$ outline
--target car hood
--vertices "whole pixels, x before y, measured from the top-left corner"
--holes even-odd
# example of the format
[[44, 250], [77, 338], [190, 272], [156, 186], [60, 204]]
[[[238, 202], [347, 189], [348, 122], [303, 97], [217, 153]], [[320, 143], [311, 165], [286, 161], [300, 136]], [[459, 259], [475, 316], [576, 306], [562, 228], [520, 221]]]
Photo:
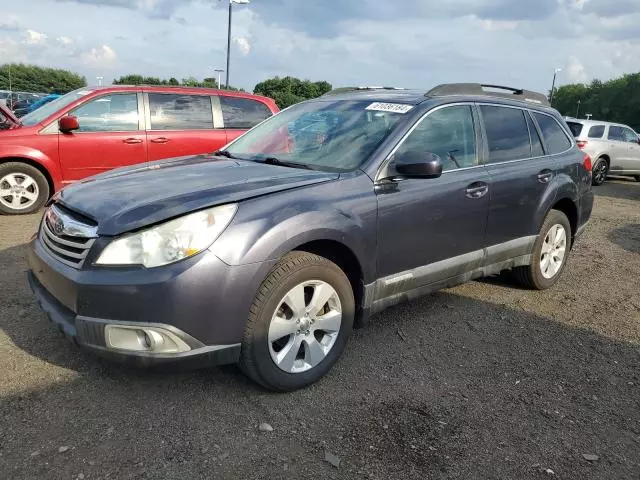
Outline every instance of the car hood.
[[11, 122], [12, 126], [19, 126], [20, 124], [19, 120], [4, 102], [0, 102], [0, 112]]
[[183, 157], [139, 166], [122, 168], [92, 177], [66, 187], [54, 197], [54, 201], [97, 222], [99, 234], [108, 236], [134, 230], [200, 209], [230, 202], [234, 202], [286, 190], [338, 179], [338, 174], [270, 165], [251, 161], [235, 160], [210, 156]]

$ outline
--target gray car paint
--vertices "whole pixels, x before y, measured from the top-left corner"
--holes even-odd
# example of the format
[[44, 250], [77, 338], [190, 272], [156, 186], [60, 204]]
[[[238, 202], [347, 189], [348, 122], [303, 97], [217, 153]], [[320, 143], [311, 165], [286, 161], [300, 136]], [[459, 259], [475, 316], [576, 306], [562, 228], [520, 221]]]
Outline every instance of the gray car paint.
[[[450, 171], [435, 179], [396, 179], [386, 160], [411, 126], [430, 109], [443, 104], [488, 102], [534, 109], [554, 116], [562, 124], [559, 114], [548, 108], [480, 97], [409, 100], [416, 105], [360, 170], [341, 174], [294, 169], [208, 156], [176, 160], [118, 170], [65, 189], [53, 200], [96, 221], [100, 235], [81, 270], [65, 266], [49, 255], [34, 237], [28, 257], [31, 270], [47, 291], [72, 312], [97, 324], [109, 320], [171, 324], [206, 345], [236, 345], [241, 342], [250, 306], [263, 279], [284, 254], [311, 242], [323, 241], [341, 245], [353, 254], [361, 270], [362, 310], [365, 316], [395, 303], [474, 278], [531, 262], [530, 252], [545, 214], [557, 201], [567, 200], [576, 208], [576, 226], [581, 232], [591, 212], [590, 176], [582, 166], [583, 155], [575, 145], [563, 154], [518, 162]], [[183, 261], [151, 270], [140, 267], [108, 268], [95, 266], [93, 262], [113, 236], [192, 211], [227, 202], [238, 202], [238, 210], [230, 225], [208, 250]], [[488, 184], [488, 195], [476, 200], [465, 197], [466, 188], [475, 181]], [[540, 185], [535, 175], [544, 168], [554, 172], [550, 182]], [[377, 100], [401, 101], [402, 96], [376, 93], [368, 96]]]

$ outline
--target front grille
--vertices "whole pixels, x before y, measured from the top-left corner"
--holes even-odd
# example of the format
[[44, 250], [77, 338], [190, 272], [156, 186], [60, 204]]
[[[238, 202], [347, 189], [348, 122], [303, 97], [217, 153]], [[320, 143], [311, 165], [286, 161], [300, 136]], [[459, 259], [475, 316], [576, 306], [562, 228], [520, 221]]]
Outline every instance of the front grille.
[[[46, 213], [42, 222], [40, 232], [40, 240], [42, 245], [48, 253], [62, 263], [77, 269], [81, 268], [88, 254], [91, 247], [95, 241], [95, 227], [81, 223], [65, 214], [53, 205]], [[86, 236], [80, 236], [77, 234], [85, 232]], [[72, 225], [69, 228], [65, 225]], [[68, 233], [74, 233], [70, 236]]]

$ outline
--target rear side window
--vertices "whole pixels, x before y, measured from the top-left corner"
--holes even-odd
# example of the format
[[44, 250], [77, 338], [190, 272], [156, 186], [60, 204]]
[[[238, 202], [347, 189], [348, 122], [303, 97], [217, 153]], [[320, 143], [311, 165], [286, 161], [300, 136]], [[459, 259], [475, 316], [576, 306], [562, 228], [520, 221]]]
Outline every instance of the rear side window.
[[597, 125], [590, 127], [588, 134], [588, 138], [593, 138], [595, 139], [602, 138], [604, 134], [605, 129], [605, 125]]
[[271, 116], [272, 112], [268, 109], [266, 105], [259, 101], [247, 98], [220, 96], [220, 101], [223, 117], [224, 124], [225, 128], [234, 129], [249, 129]]
[[487, 137], [489, 152], [489, 163], [496, 163], [527, 158], [531, 156], [531, 148], [528, 128], [523, 110], [515, 108], [500, 107], [483, 105], [480, 108], [484, 122]]
[[213, 118], [211, 97], [202, 95], [191, 95], [148, 93], [152, 130], [190, 130], [213, 129]]
[[567, 122], [567, 124], [572, 133], [573, 137], [579, 137], [581, 133], [583, 128], [583, 124], [578, 122]]
[[621, 141], [625, 141], [625, 138], [623, 132], [623, 128], [618, 126], [610, 126], [609, 128], [608, 139], [610, 140]]
[[526, 114], [527, 122], [531, 138], [531, 153], [532, 157], [539, 157], [544, 155], [544, 151], [540, 137], [532, 119], [529, 114]]
[[571, 147], [571, 142], [564, 130], [556, 120], [551, 116], [539, 113], [533, 113], [538, 123], [547, 149], [547, 153], [552, 155], [566, 151]]

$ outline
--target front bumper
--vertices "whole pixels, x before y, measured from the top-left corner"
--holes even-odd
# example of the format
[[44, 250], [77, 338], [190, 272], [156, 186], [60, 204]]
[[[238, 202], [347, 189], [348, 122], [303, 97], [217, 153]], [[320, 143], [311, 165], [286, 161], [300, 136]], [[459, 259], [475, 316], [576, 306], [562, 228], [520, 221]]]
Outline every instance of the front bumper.
[[[230, 267], [208, 251], [181, 262], [156, 269], [134, 268], [95, 268], [89, 265], [79, 270], [65, 265], [49, 255], [36, 237], [31, 243], [27, 255], [30, 268], [28, 275], [29, 284], [39, 303], [52, 322], [59, 326], [66, 336], [82, 347], [113, 360], [143, 366], [167, 363], [178, 363], [199, 366], [233, 363], [239, 359], [240, 347], [250, 306], [256, 291], [270, 267], [269, 263]], [[115, 349], [106, 345], [105, 325], [137, 327], [159, 327], [169, 330], [192, 349], [182, 353], [158, 353]]]

